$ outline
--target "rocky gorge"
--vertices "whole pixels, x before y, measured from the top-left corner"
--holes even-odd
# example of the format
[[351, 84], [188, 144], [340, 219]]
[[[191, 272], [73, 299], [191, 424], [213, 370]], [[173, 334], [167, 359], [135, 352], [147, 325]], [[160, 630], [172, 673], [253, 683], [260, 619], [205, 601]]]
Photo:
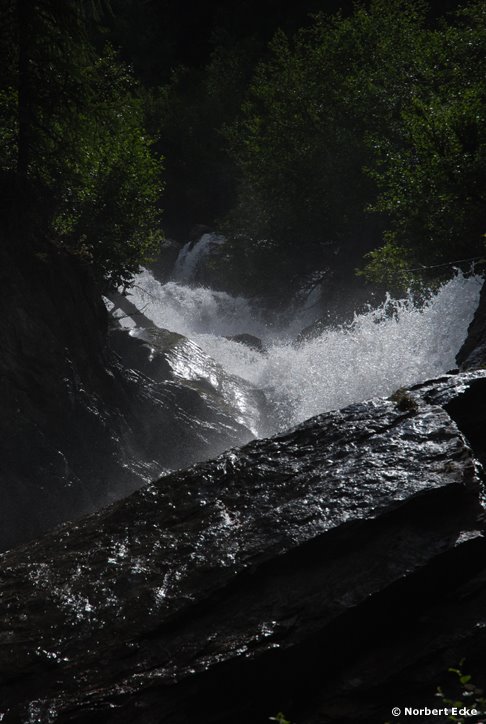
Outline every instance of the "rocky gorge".
[[[0, 720], [4, 722], [107, 722], [241, 724], [264, 722], [281, 710], [295, 724], [388, 722], [392, 708], [434, 703], [435, 690], [463, 658], [477, 682], [485, 679], [486, 584], [483, 481], [486, 374], [483, 369], [485, 293], [458, 358], [462, 368], [385, 395], [324, 412], [269, 437], [268, 405], [259, 390], [214, 362], [200, 346], [176, 331], [156, 327], [149, 315], [127, 331], [111, 320], [75, 261], [48, 249], [53, 258], [41, 278], [43, 259], [34, 256], [7, 280], [10, 304], [1, 359], [4, 385], [2, 507], [3, 553], [0, 559]], [[125, 306], [123, 313], [135, 319], [141, 312]]]
[[0, 15], [0, 278], [2, 289], [0, 364], [0, 724], [486, 724], [486, 478], [486, 272], [484, 215], [486, 180], [486, 3], [482, 0], [309, 0], [298, 3], [148, 0], [2, 0]]

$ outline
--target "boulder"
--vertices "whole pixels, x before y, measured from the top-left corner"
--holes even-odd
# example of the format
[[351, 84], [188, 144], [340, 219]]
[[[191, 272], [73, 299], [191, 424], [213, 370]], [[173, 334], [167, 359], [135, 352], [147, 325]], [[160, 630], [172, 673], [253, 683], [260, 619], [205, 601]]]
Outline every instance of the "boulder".
[[213, 460], [165, 476], [114, 505], [1, 557], [0, 711], [2, 722], [95, 722], [179, 724], [260, 724], [279, 711], [300, 724], [382, 722], [390, 719], [391, 708], [430, 703], [448, 668], [466, 655], [473, 672], [486, 675], [486, 557], [479, 459], [484, 453], [486, 373], [481, 371], [446, 376], [400, 393], [400, 399], [372, 400], [315, 417], [290, 431], [223, 454]]
[[293, 346], [297, 348], [321, 336], [324, 332], [330, 328], [335, 327], [335, 325], [331, 319], [320, 318], [303, 328], [298, 334], [293, 342]]
[[[177, 436], [179, 443], [171, 448], [170, 456], [179, 463], [180, 467], [196, 460], [206, 459], [229, 446], [243, 443], [256, 436], [265, 425], [264, 417], [265, 401], [264, 394], [243, 379], [228, 373], [195, 343], [181, 334], [153, 326], [146, 328], [137, 328], [130, 331], [119, 329], [112, 330], [110, 337], [111, 348], [119, 354], [127, 368], [139, 370], [148, 380], [152, 380], [151, 395], [156, 395], [166, 388], [170, 390], [175, 399], [180, 398], [179, 404], [166, 410], [162, 417], [174, 426], [178, 410], [181, 424]], [[191, 449], [191, 461], [187, 460], [186, 448]], [[197, 442], [202, 439], [202, 446]]]
[[230, 341], [233, 341], [244, 345], [255, 351], [262, 353], [266, 351], [265, 350], [262, 340], [260, 338], [250, 334], [244, 333], [225, 337]]

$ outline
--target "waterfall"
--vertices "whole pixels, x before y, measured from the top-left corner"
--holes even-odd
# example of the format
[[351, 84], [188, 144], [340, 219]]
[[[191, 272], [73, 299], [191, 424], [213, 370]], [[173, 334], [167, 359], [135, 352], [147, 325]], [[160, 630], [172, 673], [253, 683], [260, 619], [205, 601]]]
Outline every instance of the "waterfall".
[[191, 282], [194, 278], [198, 267], [205, 258], [210, 254], [212, 247], [221, 245], [225, 240], [223, 236], [212, 233], [206, 233], [196, 242], [189, 242], [184, 245], [179, 254], [174, 267], [173, 274], [174, 280], [181, 282]]
[[[159, 326], [187, 335], [228, 372], [239, 376], [265, 391], [273, 412], [269, 431], [277, 431], [319, 413], [376, 396], [387, 396], [398, 388], [440, 375], [455, 366], [455, 357], [464, 339], [478, 301], [482, 280], [478, 277], [465, 277], [459, 273], [439, 289], [424, 305], [416, 305], [412, 297], [398, 300], [388, 298], [378, 308], [356, 315], [352, 324], [324, 330], [318, 337], [296, 346], [293, 341], [300, 328], [298, 317], [269, 324], [248, 300], [208, 289], [187, 286], [173, 281], [162, 285], [146, 270], [137, 277], [130, 295], [131, 301]], [[267, 348], [264, 354], [224, 337], [247, 332], [260, 337]]]

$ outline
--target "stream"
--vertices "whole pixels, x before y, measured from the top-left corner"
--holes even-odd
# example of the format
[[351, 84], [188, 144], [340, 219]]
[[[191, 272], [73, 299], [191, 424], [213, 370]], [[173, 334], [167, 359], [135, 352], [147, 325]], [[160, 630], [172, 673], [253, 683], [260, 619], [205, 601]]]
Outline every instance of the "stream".
[[[159, 282], [149, 270], [142, 270], [129, 294], [130, 300], [158, 326], [185, 335], [195, 342], [227, 372], [242, 378], [257, 388], [264, 390], [272, 411], [269, 433], [277, 432], [317, 414], [377, 396], [388, 396], [398, 388], [436, 377], [456, 366], [455, 357], [464, 339], [478, 301], [482, 281], [480, 277], [457, 274], [419, 307], [410, 295], [403, 299], [388, 298], [378, 307], [355, 315], [352, 323], [326, 329], [315, 338], [296, 345], [295, 340], [299, 332], [316, 319], [315, 289], [299, 308], [269, 319], [251, 300], [195, 285], [192, 281], [197, 264], [211, 251], [211, 245], [223, 243], [222, 238], [206, 234], [196, 244], [184, 246], [174, 267], [173, 279], [165, 283]], [[265, 349], [263, 353], [225, 337], [248, 333], [261, 339]]]
[[[210, 252], [212, 244], [222, 244], [222, 237], [205, 234], [197, 243], [183, 247], [175, 264], [172, 280], [162, 284], [145, 268], [137, 277], [129, 295], [130, 301], [159, 327], [183, 334], [195, 342], [228, 373], [242, 378], [257, 388], [264, 390], [272, 411], [269, 433], [277, 432], [317, 414], [377, 396], [387, 396], [400, 387], [410, 385], [435, 377], [456, 366], [455, 357], [460, 348], [477, 305], [482, 282], [479, 276], [465, 276], [458, 272], [422, 305], [415, 304], [412, 295], [401, 300], [389, 296], [377, 307], [355, 315], [352, 323], [326, 329], [316, 337], [296, 345], [295, 340], [300, 331], [316, 319], [315, 289], [299, 308], [270, 318], [250, 300], [199, 286], [192, 282], [197, 264]], [[239, 334], [253, 335], [263, 340], [264, 353], [227, 338]]]

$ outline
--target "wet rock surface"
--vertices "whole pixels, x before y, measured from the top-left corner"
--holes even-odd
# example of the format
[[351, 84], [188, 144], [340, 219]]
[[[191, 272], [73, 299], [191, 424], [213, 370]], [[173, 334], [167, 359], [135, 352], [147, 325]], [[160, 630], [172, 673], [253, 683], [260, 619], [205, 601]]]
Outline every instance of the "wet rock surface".
[[280, 710], [300, 724], [335, 722], [385, 722], [392, 708], [430, 700], [448, 667], [464, 657], [483, 674], [486, 627], [486, 562], [479, 458], [483, 453], [482, 427], [486, 374], [480, 371], [447, 376], [403, 392], [413, 403], [405, 407], [395, 400], [374, 400], [318, 416], [284, 434], [228, 452], [211, 461], [161, 478], [107, 509], [1, 556], [0, 631], [1, 713], [5, 722], [101, 722], [257, 724]]
[[[166, 450], [166, 459], [179, 466], [210, 457], [229, 446], [248, 441], [265, 426], [264, 415], [265, 400], [264, 394], [242, 379], [229, 374], [196, 344], [181, 334], [151, 326], [132, 330], [114, 329], [110, 336], [110, 347], [119, 354], [122, 362], [132, 370], [138, 370], [149, 382], [143, 386], [149, 400], [155, 400], [165, 391], [172, 395], [171, 415], [155, 415], [152, 421], [155, 425], [167, 422], [169, 426], [179, 428], [174, 432], [172, 452]], [[188, 448], [187, 454], [181, 454], [182, 444]], [[153, 428], [149, 423], [147, 433]]]
[[[19, 544], [68, 519], [78, 517], [127, 494], [168, 469], [188, 465], [251, 439], [256, 423], [255, 400], [247, 386], [238, 387], [238, 383], [187, 340], [135, 339], [122, 330], [108, 334], [108, 317], [93, 278], [81, 262], [50, 245], [18, 248], [4, 244], [0, 253], [0, 271], [5, 300], [0, 353], [0, 550]], [[135, 309], [139, 326], [154, 324]], [[194, 353], [194, 370], [189, 354]]]
[[457, 363], [464, 369], [472, 369], [486, 366], [486, 282], [482, 287], [480, 297], [479, 304], [468, 330], [468, 335], [457, 356]]
[[225, 338], [231, 341], [237, 342], [246, 346], [255, 351], [263, 353], [265, 350], [262, 340], [254, 335], [244, 333], [242, 334], [228, 336]]

